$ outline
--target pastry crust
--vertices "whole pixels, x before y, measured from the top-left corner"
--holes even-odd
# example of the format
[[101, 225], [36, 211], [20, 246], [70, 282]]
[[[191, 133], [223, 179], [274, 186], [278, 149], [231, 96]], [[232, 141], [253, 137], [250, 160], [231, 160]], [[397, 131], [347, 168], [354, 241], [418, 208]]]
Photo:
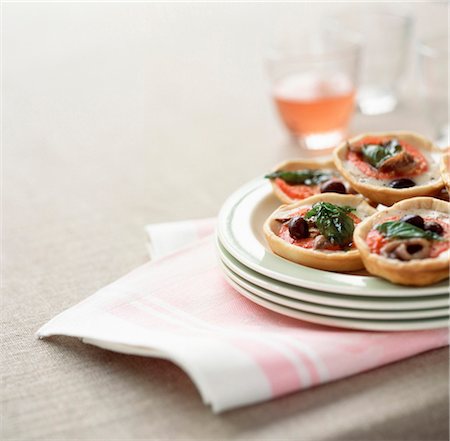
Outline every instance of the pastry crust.
[[446, 187], [449, 192], [450, 192], [450, 151], [448, 151], [442, 155], [440, 165], [440, 170], [441, 176]]
[[351, 171], [347, 160], [348, 144], [356, 143], [366, 137], [396, 138], [407, 143], [420, 150], [429, 154], [434, 153], [438, 154], [440, 151], [432, 142], [421, 136], [415, 133], [402, 131], [390, 132], [366, 133], [353, 138], [340, 144], [333, 152], [334, 161], [337, 168], [341, 174], [351, 185], [357, 191], [373, 201], [385, 205], [391, 205], [401, 200], [419, 196], [431, 196], [435, 195], [441, 190], [444, 185], [435, 163], [430, 164], [433, 168], [432, 173], [435, 180], [424, 184], [402, 189], [396, 189], [380, 185], [376, 185], [364, 182]]
[[307, 266], [323, 270], [343, 272], [358, 270], [364, 267], [357, 249], [349, 251], [322, 251], [311, 249], [307, 249], [287, 242], [277, 235], [282, 224], [275, 219], [287, 216], [291, 213], [295, 213], [302, 206], [311, 207], [314, 203], [322, 201], [340, 205], [346, 205], [356, 208], [356, 212], [360, 218], [364, 218], [373, 214], [376, 210], [368, 204], [361, 195], [344, 195], [333, 193], [322, 193], [305, 199], [289, 205], [283, 205], [276, 210], [269, 217], [264, 224], [263, 230], [267, 241], [270, 247], [274, 253], [291, 261]]
[[383, 211], [377, 213], [360, 223], [355, 229], [354, 236], [354, 240], [359, 251], [363, 262], [369, 273], [386, 279], [394, 283], [405, 285], [418, 286], [424, 286], [449, 278], [450, 250], [445, 251], [435, 258], [427, 258], [419, 260], [413, 260], [406, 262], [394, 259], [390, 259], [370, 251], [369, 247], [366, 241], [367, 236], [374, 226], [395, 213], [404, 212], [413, 213], [419, 209], [442, 213], [449, 215], [450, 203], [433, 198], [427, 197], [418, 197], [402, 201]]
[[[303, 159], [295, 159], [291, 160], [288, 160], [278, 165], [274, 168], [273, 172], [282, 171], [289, 171], [309, 169], [315, 170], [328, 169], [336, 170], [336, 166], [332, 160], [324, 161], [318, 161]], [[290, 197], [280, 189], [278, 185], [271, 179], [271, 183], [274, 195], [282, 202], [286, 204], [290, 204], [299, 201], [299, 199], [294, 199]]]

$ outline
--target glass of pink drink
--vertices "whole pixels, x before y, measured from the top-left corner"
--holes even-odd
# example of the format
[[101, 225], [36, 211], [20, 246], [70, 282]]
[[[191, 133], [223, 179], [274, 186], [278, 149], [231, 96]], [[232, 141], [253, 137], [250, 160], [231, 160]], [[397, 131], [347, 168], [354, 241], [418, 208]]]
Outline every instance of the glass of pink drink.
[[267, 61], [272, 84], [272, 95], [281, 120], [294, 140], [302, 146], [311, 149], [326, 149], [334, 147], [346, 136], [349, 123], [354, 110], [356, 82], [359, 64], [360, 46], [356, 40], [345, 39], [341, 36], [317, 35], [318, 36], [295, 40], [295, 44], [283, 45], [273, 52]]

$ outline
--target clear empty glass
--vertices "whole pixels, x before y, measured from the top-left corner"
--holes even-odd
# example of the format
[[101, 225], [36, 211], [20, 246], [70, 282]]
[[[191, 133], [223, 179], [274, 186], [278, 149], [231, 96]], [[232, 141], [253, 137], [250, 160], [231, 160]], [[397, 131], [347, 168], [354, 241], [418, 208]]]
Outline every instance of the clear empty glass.
[[450, 145], [449, 134], [449, 60], [449, 50], [448, 35], [444, 35], [421, 41], [418, 45], [417, 49], [419, 58], [418, 63], [420, 78], [420, 86], [425, 112], [433, 128], [438, 144], [444, 147]]
[[358, 43], [341, 34], [319, 33], [294, 37], [290, 36], [274, 48], [268, 57], [268, 67], [272, 83], [272, 95], [281, 119], [294, 140], [303, 147], [310, 149], [323, 149], [333, 147], [346, 136], [348, 125], [354, 109], [354, 102], [360, 47]]
[[399, 87], [407, 66], [412, 30], [412, 19], [408, 16], [397, 15], [389, 13], [377, 12], [350, 12], [346, 15], [327, 18], [327, 26], [334, 30], [344, 29], [348, 32], [353, 32], [359, 36], [363, 49], [361, 57], [361, 72], [360, 83], [357, 96], [357, 102], [361, 113], [368, 115], [376, 115], [391, 112], [397, 106]]

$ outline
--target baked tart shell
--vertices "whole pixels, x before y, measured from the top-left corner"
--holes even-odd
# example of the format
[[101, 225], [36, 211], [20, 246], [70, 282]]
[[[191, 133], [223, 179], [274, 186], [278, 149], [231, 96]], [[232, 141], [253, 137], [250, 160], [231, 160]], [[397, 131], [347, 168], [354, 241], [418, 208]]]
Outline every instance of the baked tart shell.
[[343, 206], [344, 205], [350, 206], [357, 209], [356, 214], [367, 216], [373, 214], [376, 210], [368, 204], [362, 196], [358, 195], [344, 195], [333, 193], [326, 193], [313, 196], [289, 205], [283, 205], [276, 210], [269, 217], [264, 224], [263, 229], [265, 237], [272, 251], [276, 254], [286, 259], [299, 264], [318, 269], [330, 271], [345, 272], [358, 270], [364, 267], [358, 249], [347, 251], [320, 251], [304, 248], [287, 242], [277, 235], [282, 224], [276, 220], [283, 216], [283, 213], [292, 212], [301, 207], [306, 206], [311, 206], [317, 202], [323, 201]]
[[[313, 170], [328, 169], [336, 170], [336, 166], [332, 160], [326, 161], [318, 161], [303, 159], [292, 159], [279, 164], [271, 172], [286, 171], [291, 171], [309, 169]], [[278, 185], [276, 184], [274, 180], [270, 180], [274, 194], [279, 200], [285, 204], [290, 204], [300, 201], [297, 199], [292, 198], [282, 191]]]
[[347, 160], [348, 144], [356, 143], [367, 137], [396, 138], [407, 143], [420, 150], [431, 152], [440, 152], [440, 149], [427, 139], [415, 133], [402, 131], [390, 132], [365, 133], [343, 142], [333, 151], [333, 155], [335, 166], [341, 174], [350, 184], [354, 189], [374, 202], [389, 206], [399, 201], [410, 198], [420, 196], [434, 196], [441, 190], [444, 185], [442, 179], [438, 174], [434, 183], [401, 189], [394, 189], [389, 187], [374, 185], [361, 181], [349, 171], [346, 166]]
[[365, 267], [369, 273], [383, 278], [397, 284], [416, 286], [423, 286], [433, 284], [449, 277], [449, 272], [450, 254], [449, 250], [443, 252], [447, 256], [444, 258], [427, 258], [419, 260], [413, 260], [406, 262], [394, 259], [390, 259], [370, 251], [369, 247], [366, 241], [367, 236], [374, 226], [390, 216], [398, 210], [404, 210], [411, 213], [415, 210], [422, 209], [441, 212], [448, 215], [449, 214], [450, 204], [444, 201], [428, 197], [417, 197], [396, 203], [392, 207], [377, 213], [361, 222], [355, 229], [354, 236], [354, 240], [359, 251]]
[[448, 151], [442, 155], [440, 165], [440, 170], [441, 176], [446, 187], [449, 192], [450, 192], [450, 151]]

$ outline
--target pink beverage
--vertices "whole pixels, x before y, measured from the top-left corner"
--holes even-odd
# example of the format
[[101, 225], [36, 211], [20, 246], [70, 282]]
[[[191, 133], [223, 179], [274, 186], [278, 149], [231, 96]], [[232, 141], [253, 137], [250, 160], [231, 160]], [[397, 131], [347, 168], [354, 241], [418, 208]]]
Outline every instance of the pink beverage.
[[307, 73], [297, 73], [282, 78], [274, 83], [273, 94], [280, 116], [290, 132], [297, 137], [317, 136], [324, 138], [318, 143], [329, 141], [330, 145], [326, 146], [322, 145], [316, 148], [331, 147], [345, 136], [348, 125], [354, 109], [355, 91], [351, 81], [346, 75], [342, 74], [323, 75]]

